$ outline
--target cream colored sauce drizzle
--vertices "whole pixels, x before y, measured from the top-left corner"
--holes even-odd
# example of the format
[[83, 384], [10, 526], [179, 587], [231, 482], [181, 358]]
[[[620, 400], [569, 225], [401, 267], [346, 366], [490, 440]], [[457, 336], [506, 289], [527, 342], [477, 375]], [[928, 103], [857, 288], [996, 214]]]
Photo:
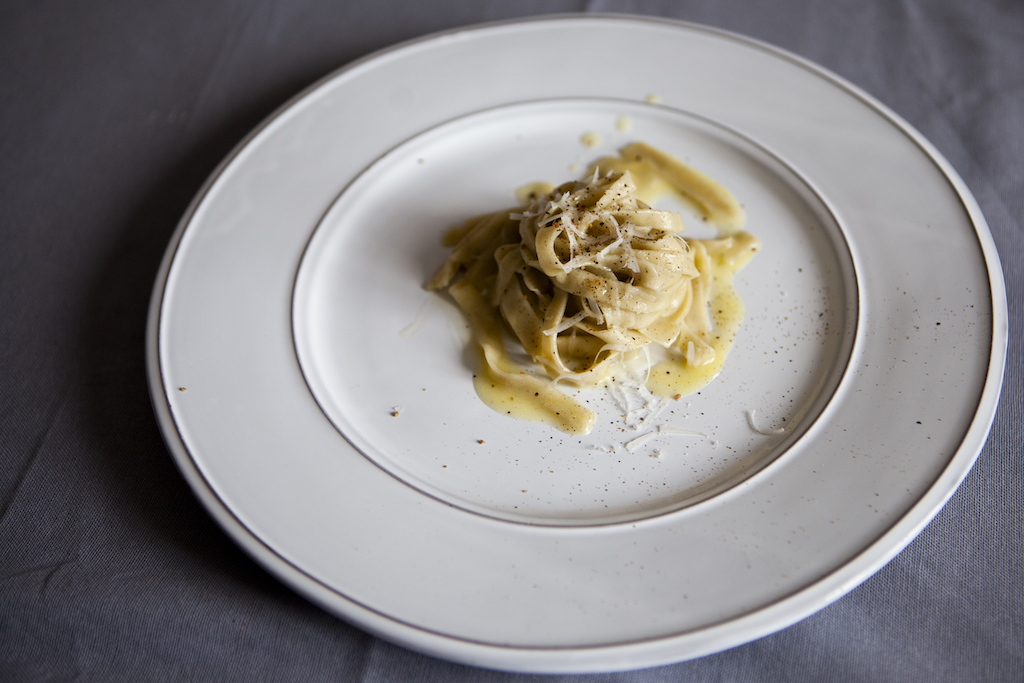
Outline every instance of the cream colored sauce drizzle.
[[518, 202], [522, 205], [528, 204], [536, 198], [548, 194], [554, 190], [555, 186], [548, 182], [542, 181], [538, 181], [522, 185], [513, 192]]
[[638, 188], [637, 197], [649, 204], [656, 198], [670, 193], [680, 199], [697, 213], [715, 225], [721, 236], [737, 232], [743, 225], [746, 219], [744, 210], [729, 191], [714, 180], [697, 169], [642, 142], [634, 142], [621, 149], [619, 157], [602, 157], [588, 168], [588, 175], [596, 169], [603, 175], [609, 171], [621, 172], [630, 171]]
[[581, 136], [580, 140], [581, 144], [589, 148], [593, 148], [598, 146], [601, 144], [602, 140], [601, 136], [597, 133], [592, 131], [588, 131]]
[[686, 363], [684, 358], [675, 358], [663, 361], [651, 368], [647, 386], [652, 393], [660, 397], [677, 399], [695, 393], [707, 385], [720, 374], [744, 318], [745, 309], [742, 300], [733, 286], [733, 278], [755, 252], [750, 249], [745, 257], [729, 259], [726, 254], [718, 254], [713, 259], [713, 282], [709, 308], [713, 325], [712, 336], [709, 342], [716, 355], [711, 362], [697, 366]]
[[549, 381], [539, 379], [511, 361], [506, 369], [520, 374], [511, 381], [508, 375], [498, 378], [485, 360], [482, 353], [478, 353], [474, 383], [475, 390], [482, 402], [493, 410], [519, 420], [543, 423], [570, 434], [581, 435], [589, 433], [595, 421], [595, 414], [570, 396], [563, 393]]

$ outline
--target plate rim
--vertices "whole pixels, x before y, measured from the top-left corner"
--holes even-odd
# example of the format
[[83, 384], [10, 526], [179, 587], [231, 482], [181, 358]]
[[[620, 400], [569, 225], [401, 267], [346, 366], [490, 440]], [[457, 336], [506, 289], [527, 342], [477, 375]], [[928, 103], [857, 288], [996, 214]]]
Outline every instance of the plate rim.
[[[193, 198], [170, 238], [156, 277], [148, 311], [145, 343], [148, 388], [163, 439], [194, 494], [235, 543], [272, 574], [312, 602], [378, 636], [422, 653], [489, 668], [528, 672], [581, 672], [617, 671], [682, 661], [720, 651], [778, 631], [809, 616], [856, 587], [904, 549], [936, 515], [968, 474], [986, 442], [998, 406], [1005, 369], [1009, 327], [1005, 283], [996, 245], [978, 202], [952, 166], [931, 142], [890, 108], [854, 84], [808, 59], [747, 35], [690, 22], [644, 15], [604, 13], [566, 13], [524, 17], [481, 23], [431, 33], [379, 49], [329, 72], [278, 107], [250, 132], [216, 166]], [[318, 581], [280, 555], [244, 525], [214, 491], [192, 458], [170, 407], [160, 359], [159, 329], [169, 273], [189, 224], [218, 179], [252, 141], [299, 102], [335, 78], [379, 58], [424, 43], [495, 28], [521, 24], [548, 24], [563, 21], [645, 23], [719, 36], [789, 61], [860, 100], [911, 140], [937, 167], [966, 211], [985, 264], [992, 326], [987, 369], [968, 429], [942, 471], [902, 516], [842, 566], [773, 603], [700, 629], [631, 642], [579, 647], [509, 647], [471, 641], [418, 627], [369, 608]], [[729, 633], [736, 622], [747, 624], [747, 628]], [[690, 645], [683, 656], [678, 652], [683, 645]]]

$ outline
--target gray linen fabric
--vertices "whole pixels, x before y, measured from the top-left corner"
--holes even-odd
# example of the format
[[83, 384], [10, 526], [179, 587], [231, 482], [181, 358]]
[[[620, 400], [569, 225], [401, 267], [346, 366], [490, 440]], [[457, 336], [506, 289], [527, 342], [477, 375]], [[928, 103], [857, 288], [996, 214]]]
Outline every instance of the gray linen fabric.
[[140, 1], [8, 0], [0, 4], [0, 681], [527, 681], [541, 677], [481, 670], [433, 659], [381, 641], [317, 609], [274, 580], [233, 545], [197, 502], [172, 463], [152, 415], [145, 381], [143, 337], [149, 294], [161, 255], [179, 218], [213, 167], [253, 126], [294, 93], [344, 63], [402, 40], [466, 24], [552, 12], [626, 12], [695, 21], [750, 35], [820, 63], [875, 95], [928, 137], [960, 173], [981, 204], [1000, 251], [1009, 296], [1010, 349], [1002, 400], [988, 444], [964, 484], [921, 536], [876, 575], [836, 603], [783, 631], [729, 651], [672, 666], [606, 675], [549, 677], [558, 681], [1024, 681], [1024, 566], [1021, 312], [1024, 271], [1024, 3], [1014, 0], [792, 0], [768, 3], [735, 0], [424, 2], [405, 0]]

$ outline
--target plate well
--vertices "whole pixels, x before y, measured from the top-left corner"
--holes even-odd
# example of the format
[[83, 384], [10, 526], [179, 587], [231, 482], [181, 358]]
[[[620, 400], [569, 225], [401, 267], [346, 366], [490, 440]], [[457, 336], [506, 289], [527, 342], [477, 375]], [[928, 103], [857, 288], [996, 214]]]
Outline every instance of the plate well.
[[[424, 493], [462, 509], [506, 521], [553, 526], [603, 525], [649, 518], [693, 505], [748, 479], [793, 446], [825, 410], [847, 367], [857, 327], [858, 292], [853, 259], [836, 216], [808, 181], [776, 155], [740, 133], [679, 110], [642, 103], [601, 99], [563, 99], [523, 103], [469, 114], [419, 134], [383, 155], [343, 189], [314, 232], [298, 270], [293, 299], [293, 335], [303, 375], [325, 415], [357, 450], [394, 477]], [[630, 453], [623, 445], [644, 432], [630, 430], [606, 388], [577, 392], [598, 415], [597, 427], [586, 437], [571, 437], [546, 426], [518, 421], [493, 412], [475, 396], [464, 320], [446, 299], [421, 287], [447, 255], [439, 240], [444, 231], [471, 216], [515, 205], [514, 189], [532, 181], [563, 182], [580, 176], [590, 162], [639, 139], [691, 163], [728, 187], [747, 209], [748, 229], [762, 240], [763, 248], [737, 277], [736, 287], [746, 306], [746, 318], [722, 374], [699, 393], [672, 402], [654, 422], [697, 432], [706, 436], [660, 435]], [[683, 206], [667, 199], [657, 206], [683, 211], [687, 236], [708, 237], [714, 234]], [[762, 434], [752, 427], [751, 410], [759, 427], [785, 428], [781, 435]]]

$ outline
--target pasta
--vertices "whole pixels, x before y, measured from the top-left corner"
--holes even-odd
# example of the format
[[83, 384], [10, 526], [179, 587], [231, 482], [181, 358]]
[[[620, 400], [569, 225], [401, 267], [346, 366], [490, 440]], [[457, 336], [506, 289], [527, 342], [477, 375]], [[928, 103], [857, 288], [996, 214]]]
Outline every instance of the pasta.
[[[525, 206], [475, 217], [445, 236], [452, 253], [426, 286], [430, 290], [447, 290], [467, 317], [483, 358], [476, 382], [478, 392], [491, 407], [521, 417], [543, 421], [569, 433], [588, 433], [593, 424], [593, 413], [554, 386], [559, 381], [582, 387], [596, 386], [650, 365], [649, 345], [668, 350], [678, 367], [719, 366], [727, 346], [717, 343], [707, 305], [715, 288], [715, 263], [744, 262], [760, 246], [756, 239], [741, 231], [743, 210], [729, 192], [703, 174], [644, 144], [635, 143], [624, 148], [620, 157], [598, 160], [584, 180], [565, 183], [552, 190], [535, 183]], [[685, 240], [680, 235], [684, 225], [679, 213], [654, 209], [638, 197], [638, 177], [649, 193], [657, 180], [683, 195], [723, 233], [718, 240]], [[507, 329], [548, 379], [542, 378], [514, 360], [507, 347]]]

